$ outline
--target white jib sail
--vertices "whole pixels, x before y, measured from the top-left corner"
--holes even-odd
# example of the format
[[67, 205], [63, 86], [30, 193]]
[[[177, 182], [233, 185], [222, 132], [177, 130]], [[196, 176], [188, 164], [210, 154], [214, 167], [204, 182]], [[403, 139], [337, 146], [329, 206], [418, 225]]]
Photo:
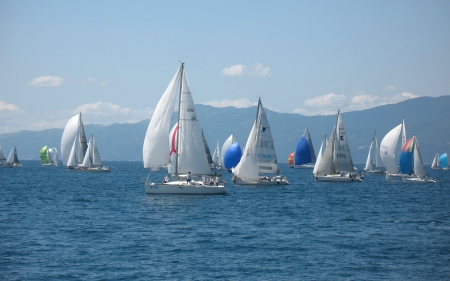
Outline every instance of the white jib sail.
[[254, 150], [255, 150], [257, 127], [257, 121], [255, 120], [254, 124], [250, 133], [242, 156], [240, 161], [235, 168], [232, 169], [232, 173], [236, 176], [244, 180], [252, 182], [259, 182], [259, 176], [256, 163], [256, 156]]
[[319, 166], [320, 163], [322, 158], [322, 150], [324, 143], [324, 141], [322, 141], [318, 155], [316, 161], [315, 166], [314, 164], [313, 174], [317, 174], [317, 173]]
[[335, 172], [333, 160], [334, 143], [336, 127], [334, 127], [329, 140], [328, 140], [325, 151], [320, 161], [315, 162], [319, 162], [319, 166], [318, 166], [317, 170], [317, 174], [320, 175], [327, 175], [334, 174]]
[[374, 168], [374, 166], [372, 160], [372, 152], [374, 141], [374, 139], [373, 139], [370, 146], [368, 155], [366, 163], [364, 170], [373, 170]]
[[76, 152], [78, 139], [76, 136], [75, 139], [73, 141], [72, 148], [70, 152], [69, 157], [67, 161], [66, 166], [71, 167], [76, 167], [78, 163], [77, 164], [76, 156]]
[[166, 90], [159, 101], [156, 107], [148, 127], [144, 141], [143, 148], [143, 158], [144, 168], [158, 167], [159, 165], [163, 165], [170, 162], [170, 154], [169, 156], [170, 149], [169, 142], [167, 137], [170, 130], [170, 124], [177, 94], [177, 82], [179, 79], [181, 70], [181, 66], [172, 79]]
[[92, 136], [91, 139], [89, 141], [85, 155], [83, 162], [81, 165], [83, 167], [92, 167], [92, 161], [91, 159], [92, 155], [91, 153], [93, 144], [92, 143]]

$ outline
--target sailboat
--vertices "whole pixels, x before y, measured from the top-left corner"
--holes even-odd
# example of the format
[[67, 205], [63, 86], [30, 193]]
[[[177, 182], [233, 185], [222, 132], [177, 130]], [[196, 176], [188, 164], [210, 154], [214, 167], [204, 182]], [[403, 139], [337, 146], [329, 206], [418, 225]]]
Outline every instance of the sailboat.
[[316, 181], [335, 182], [362, 182], [362, 179], [354, 173], [354, 166], [351, 155], [343, 120], [339, 111], [338, 111], [336, 124], [334, 127], [324, 153], [319, 162], [317, 161], [319, 165], [314, 169], [315, 173], [314, 176]]
[[81, 112], [71, 118], [66, 125], [62, 135], [61, 144], [61, 157], [64, 165], [71, 169], [78, 169], [78, 166], [83, 162], [87, 149], [87, 143], [85, 134], [84, 127], [81, 116]]
[[110, 172], [109, 168], [108, 167], [104, 167], [97, 147], [96, 142], [93, 135], [92, 135], [89, 141], [86, 152], [85, 156], [81, 165], [80, 164], [80, 169], [84, 171], [91, 172]]
[[[225, 155], [230, 146], [234, 143], [235, 143], [235, 139], [234, 134], [231, 134], [225, 141], [222, 146], [221, 153], [221, 166], [224, 168], [229, 169], [232, 167], [226, 168], [225, 165], [224, 161]], [[240, 157], [239, 158], [240, 160]]]
[[17, 150], [15, 146], [14, 146], [11, 151], [8, 157], [6, 162], [10, 164], [14, 167], [18, 166], [22, 166], [23, 165], [19, 162], [17, 154]]
[[196, 113], [194, 104], [183, 63], [182, 63], [158, 103], [156, 107], [147, 130], [143, 146], [143, 156], [144, 168], [150, 168], [151, 170], [157, 167], [171, 163], [170, 156], [171, 148], [167, 136], [169, 135], [171, 118], [174, 110], [175, 103], [178, 95], [178, 131], [176, 135], [176, 152], [174, 174], [175, 179], [168, 182], [164, 180], [161, 183], [149, 182], [150, 172], [144, 184], [146, 193], [155, 194], [222, 194], [226, 193], [224, 185], [209, 185], [202, 181], [188, 180], [179, 179], [182, 174], [207, 175], [211, 174], [211, 170], [207, 160], [206, 152], [203, 141], [201, 128]]
[[[250, 133], [241, 159], [235, 168], [232, 169], [234, 184], [251, 185], [288, 185], [289, 183], [286, 178], [281, 176], [277, 160], [273, 139], [267, 117], [261, 102], [260, 97], [258, 103], [256, 119]], [[268, 174], [272, 176], [267, 176]]]
[[442, 168], [440, 166], [440, 160], [439, 153], [436, 153], [431, 166], [432, 169], [438, 169]]
[[45, 145], [40, 151], [40, 157], [42, 166], [58, 166], [58, 156], [57, 149], [55, 148], [49, 148], [48, 145]]
[[234, 134], [233, 134], [224, 142], [221, 153], [222, 157], [221, 162], [222, 160], [222, 167], [226, 169], [227, 169], [230, 173], [232, 168], [236, 167], [240, 160], [242, 156], [242, 149], [238, 141], [235, 141]]
[[[368, 155], [365, 168], [364, 169], [366, 173], [381, 174], [385, 174], [384, 170], [378, 168], [382, 167], [382, 162], [380, 156], [379, 148], [376, 135], [376, 131], [375, 134], [373, 138], [370, 146]], [[373, 158], [375, 158], [375, 163], [373, 162]]]
[[430, 179], [427, 176], [424, 167], [417, 139], [414, 135], [413, 137], [408, 140], [403, 147], [401, 152], [399, 165], [401, 174], [405, 174], [414, 175], [414, 177], [402, 177], [403, 181], [409, 183], [436, 183], [436, 180]]
[[316, 160], [314, 149], [308, 128], [306, 128], [302, 137], [298, 143], [296, 149], [295, 153], [293, 155], [293, 165], [290, 165], [291, 168], [309, 168], [313, 169], [315, 164]]
[[4, 155], [1, 148], [1, 144], [0, 147], [0, 168], [11, 168], [14, 166], [11, 164], [4, 161], [7, 160]]
[[404, 177], [409, 177], [409, 174], [401, 174], [399, 169], [398, 158], [398, 147], [401, 142], [400, 150], [403, 148], [406, 142], [406, 131], [404, 119], [403, 119], [401, 124], [398, 125], [385, 135], [380, 144], [380, 155], [383, 163], [386, 168], [386, 179], [391, 180], [400, 180]]
[[217, 140], [217, 145], [213, 153], [212, 160], [213, 164], [212, 169], [215, 170], [221, 170], [222, 168], [222, 164], [221, 166], [222, 161], [221, 152], [219, 142], [219, 140]]

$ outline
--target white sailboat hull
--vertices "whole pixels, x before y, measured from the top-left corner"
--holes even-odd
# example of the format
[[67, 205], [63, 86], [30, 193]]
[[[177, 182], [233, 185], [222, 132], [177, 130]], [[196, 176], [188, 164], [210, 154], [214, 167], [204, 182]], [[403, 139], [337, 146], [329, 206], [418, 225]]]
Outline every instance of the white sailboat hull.
[[403, 181], [407, 183], [422, 184], [432, 183], [436, 183], [438, 181], [431, 179], [422, 179], [417, 177], [415, 178], [403, 178]]
[[404, 178], [419, 178], [415, 175], [403, 174], [396, 173], [392, 173], [394, 174], [387, 173], [386, 175], [386, 179], [389, 180], [402, 180]]
[[54, 163], [44, 163], [46, 164], [42, 164], [42, 166], [58, 166], [58, 164]]
[[265, 180], [260, 180], [255, 182], [243, 180], [241, 179], [233, 179], [233, 184], [238, 185], [249, 185], [268, 186], [285, 185], [289, 185], [289, 182], [285, 179]]
[[379, 170], [376, 169], [372, 170], [365, 170], [365, 173], [378, 174], [383, 174], [387, 173], [383, 170]]
[[312, 164], [303, 164], [301, 165], [296, 165], [290, 166], [291, 168], [300, 169], [314, 169], [314, 166], [316, 165]]
[[362, 182], [362, 179], [357, 177], [355, 178], [350, 178], [345, 176], [341, 176], [341, 174], [335, 174], [333, 175], [327, 175], [315, 176], [315, 180], [321, 182]]
[[197, 182], [193, 181], [189, 184], [185, 181], [174, 181], [166, 183], [153, 183], [145, 182], [145, 192], [149, 194], [175, 194], [198, 195], [204, 195], [225, 194], [226, 192], [225, 187], [221, 185], [205, 185], [201, 182]]

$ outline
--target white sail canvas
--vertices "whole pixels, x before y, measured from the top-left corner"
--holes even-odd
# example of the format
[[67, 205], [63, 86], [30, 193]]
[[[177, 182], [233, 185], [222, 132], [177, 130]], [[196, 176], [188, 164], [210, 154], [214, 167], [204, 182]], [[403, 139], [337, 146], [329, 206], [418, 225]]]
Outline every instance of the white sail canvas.
[[211, 170], [208, 161], [202, 135], [202, 132], [196, 112], [193, 100], [185, 71], [183, 74], [183, 80], [181, 92], [180, 104], [178, 136], [178, 173], [186, 173], [190, 172], [193, 174], [210, 174]]
[[169, 142], [167, 138], [170, 130], [170, 124], [177, 94], [177, 81], [179, 80], [181, 72], [181, 66], [172, 79], [169, 85], [157, 105], [147, 130], [144, 141], [143, 148], [143, 156], [144, 168], [158, 167], [160, 165], [168, 164], [170, 161], [170, 154], [169, 156], [170, 149]]

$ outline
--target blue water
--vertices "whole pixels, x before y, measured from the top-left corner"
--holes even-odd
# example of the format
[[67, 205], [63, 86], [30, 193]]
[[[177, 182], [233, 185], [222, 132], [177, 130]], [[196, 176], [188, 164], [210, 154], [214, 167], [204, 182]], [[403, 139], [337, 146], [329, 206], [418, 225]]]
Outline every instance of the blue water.
[[[0, 169], [0, 280], [209, 280], [213, 279], [234, 280], [450, 280], [450, 171], [428, 171], [430, 177], [441, 180], [436, 185], [411, 185], [386, 181], [380, 175], [368, 175], [363, 183], [343, 184], [317, 183], [309, 176], [310, 170], [291, 169], [284, 163], [281, 168], [291, 182], [290, 186], [262, 187], [240, 187], [231, 185], [231, 174], [224, 174], [228, 182], [226, 195], [208, 196], [146, 195], [140, 181], [146, 178], [148, 172], [140, 162], [109, 162], [112, 173], [93, 174], [69, 171], [61, 167], [41, 167], [38, 161], [22, 161], [24, 166], [12, 169]], [[163, 172], [152, 174], [154, 180], [161, 180]]]

